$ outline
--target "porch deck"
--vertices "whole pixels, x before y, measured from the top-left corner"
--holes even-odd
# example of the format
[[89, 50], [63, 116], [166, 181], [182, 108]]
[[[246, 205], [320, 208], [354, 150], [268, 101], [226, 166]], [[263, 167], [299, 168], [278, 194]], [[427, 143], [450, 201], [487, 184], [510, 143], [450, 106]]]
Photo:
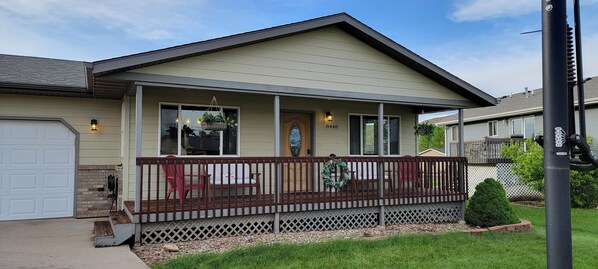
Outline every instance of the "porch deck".
[[[259, 198], [255, 195], [250, 196], [216, 197], [209, 201], [201, 198], [184, 199], [182, 204], [176, 199], [158, 199], [141, 201], [141, 212], [135, 211], [135, 201], [128, 201], [123, 202], [132, 215], [180, 212], [188, 212], [195, 211], [215, 215], [215, 211], [229, 210], [233, 212], [241, 212], [235, 215], [245, 215], [246, 209], [253, 209], [248, 212], [255, 214], [257, 208], [262, 208], [261, 213], [273, 213], [278, 206], [280, 211], [298, 211], [364, 207], [377, 206], [381, 205], [377, 191], [363, 192], [358, 196], [347, 193], [314, 192], [306, 193], [293, 193], [281, 194], [281, 202], [277, 207], [273, 203], [276, 195], [270, 194], [261, 195]], [[393, 199], [383, 199], [385, 205], [419, 204], [464, 201], [463, 195], [452, 191], [434, 190], [427, 190], [419, 188], [406, 191], [400, 198], [396, 195], [386, 192], [386, 197], [397, 197]]]
[[[466, 159], [455, 157], [340, 157], [351, 168], [349, 182], [338, 190], [325, 185], [322, 175], [324, 164], [331, 159], [324, 157], [264, 157], [248, 158], [138, 158], [137, 162], [141, 169], [141, 191], [138, 205], [131, 201], [125, 202], [128, 210], [139, 219], [140, 223], [211, 218], [226, 216], [239, 216], [335, 209], [438, 203], [463, 201], [467, 199]], [[338, 179], [340, 171], [334, 176]]]

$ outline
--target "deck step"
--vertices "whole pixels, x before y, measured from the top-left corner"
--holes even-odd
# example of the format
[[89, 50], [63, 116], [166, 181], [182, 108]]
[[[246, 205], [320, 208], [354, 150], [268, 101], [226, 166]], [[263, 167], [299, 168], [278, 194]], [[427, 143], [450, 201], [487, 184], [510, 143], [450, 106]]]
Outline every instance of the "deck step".
[[133, 223], [129, 216], [126, 212], [122, 211], [111, 211], [109, 214], [110, 219], [112, 224], [114, 225], [123, 224], [131, 224]]
[[109, 237], [113, 236], [113, 232], [112, 227], [109, 221], [95, 221], [94, 224], [95, 237]]
[[95, 245], [96, 247], [100, 247], [115, 246], [122, 244], [134, 235], [135, 228], [135, 224], [131, 220], [126, 212], [122, 211], [115, 211], [109, 213], [108, 220], [104, 221], [98, 221], [94, 222], [95, 232], [96, 230]]

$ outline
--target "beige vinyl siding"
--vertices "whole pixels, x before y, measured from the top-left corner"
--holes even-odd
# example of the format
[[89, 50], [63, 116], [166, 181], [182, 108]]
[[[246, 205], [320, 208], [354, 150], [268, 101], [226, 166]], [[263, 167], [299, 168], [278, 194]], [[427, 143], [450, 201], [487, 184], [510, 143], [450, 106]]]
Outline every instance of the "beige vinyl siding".
[[[121, 102], [112, 100], [102, 100], [87, 98], [76, 98], [54, 97], [23, 95], [0, 94], [0, 115], [7, 117], [60, 118], [64, 120], [79, 132], [79, 165], [112, 165], [121, 163], [120, 157], [120, 111]], [[90, 123], [91, 119], [97, 119], [99, 122], [99, 130], [95, 132], [90, 131]]]
[[[216, 95], [219, 105], [239, 108], [240, 156], [245, 157], [274, 156], [274, 96], [267, 95], [200, 90], [144, 87], [143, 92], [143, 156], [150, 157], [159, 156], [158, 139], [159, 103], [175, 103], [201, 105], [208, 105], [212, 97]], [[348, 141], [348, 117], [349, 113], [372, 114], [378, 114], [378, 103], [355, 102], [280, 96], [281, 111], [290, 111], [311, 113], [313, 117], [315, 156], [328, 156], [331, 152], [341, 156], [348, 155], [349, 146]], [[416, 155], [415, 138], [413, 131], [416, 115], [412, 113], [412, 107], [386, 104], [385, 109], [385, 114], [401, 117], [401, 155]], [[125, 180], [125, 199], [132, 200], [135, 196], [135, 100], [131, 97], [128, 108], [131, 112], [128, 118], [130, 132], [128, 145], [129, 149], [128, 176]], [[331, 111], [334, 115], [334, 122], [338, 125], [338, 129], [327, 129], [325, 125], [324, 116], [325, 111]]]
[[132, 72], [229, 81], [344, 91], [402, 96], [432, 98], [464, 101], [466, 99], [362, 42], [337, 27], [329, 27], [323, 29], [219, 52], [198, 56], [134, 70]]

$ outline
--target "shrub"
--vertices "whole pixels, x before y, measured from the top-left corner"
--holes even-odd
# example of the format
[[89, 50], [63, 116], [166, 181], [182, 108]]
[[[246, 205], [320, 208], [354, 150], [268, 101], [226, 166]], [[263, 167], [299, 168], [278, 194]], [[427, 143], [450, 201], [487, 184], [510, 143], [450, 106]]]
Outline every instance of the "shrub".
[[476, 186], [476, 190], [474, 194], [471, 198], [465, 214], [465, 219], [467, 223], [482, 227], [487, 227], [501, 225], [518, 223], [519, 220], [509, 202], [506, 196], [506, 193], [501, 184], [492, 178], [488, 178]]
[[[523, 142], [518, 142], [512, 143], [504, 147], [501, 152], [504, 156], [513, 160], [514, 164], [512, 168], [513, 173], [518, 176], [522, 183], [537, 191], [544, 192], [544, 170], [543, 163], [544, 157], [543, 152], [543, 148], [530, 139], [526, 139], [525, 144], [527, 151], [524, 151]], [[584, 172], [570, 171], [571, 206], [577, 208], [596, 208], [598, 205], [598, 171], [594, 170], [589, 172]], [[591, 141], [590, 137], [588, 140]]]

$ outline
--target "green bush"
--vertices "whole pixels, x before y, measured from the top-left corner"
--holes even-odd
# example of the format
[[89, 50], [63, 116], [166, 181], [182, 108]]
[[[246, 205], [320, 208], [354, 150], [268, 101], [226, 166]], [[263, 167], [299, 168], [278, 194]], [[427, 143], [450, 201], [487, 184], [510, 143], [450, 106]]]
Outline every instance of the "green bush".
[[[543, 152], [543, 148], [530, 139], [526, 139], [525, 143], [526, 151], [524, 151], [524, 143], [520, 142], [512, 143], [504, 147], [501, 152], [504, 156], [513, 160], [514, 164], [512, 168], [513, 173], [518, 176], [522, 183], [537, 191], [544, 192], [544, 170], [543, 163], [544, 157]], [[594, 170], [589, 172], [584, 172], [570, 171], [571, 206], [577, 208], [596, 208], [598, 205], [598, 171]], [[593, 139], [589, 138], [590, 142]]]
[[466, 222], [472, 225], [483, 227], [487, 227], [501, 225], [518, 223], [519, 220], [509, 202], [506, 196], [506, 193], [501, 184], [492, 178], [488, 178], [476, 186], [476, 190], [474, 194], [471, 198], [465, 214], [465, 218]]

